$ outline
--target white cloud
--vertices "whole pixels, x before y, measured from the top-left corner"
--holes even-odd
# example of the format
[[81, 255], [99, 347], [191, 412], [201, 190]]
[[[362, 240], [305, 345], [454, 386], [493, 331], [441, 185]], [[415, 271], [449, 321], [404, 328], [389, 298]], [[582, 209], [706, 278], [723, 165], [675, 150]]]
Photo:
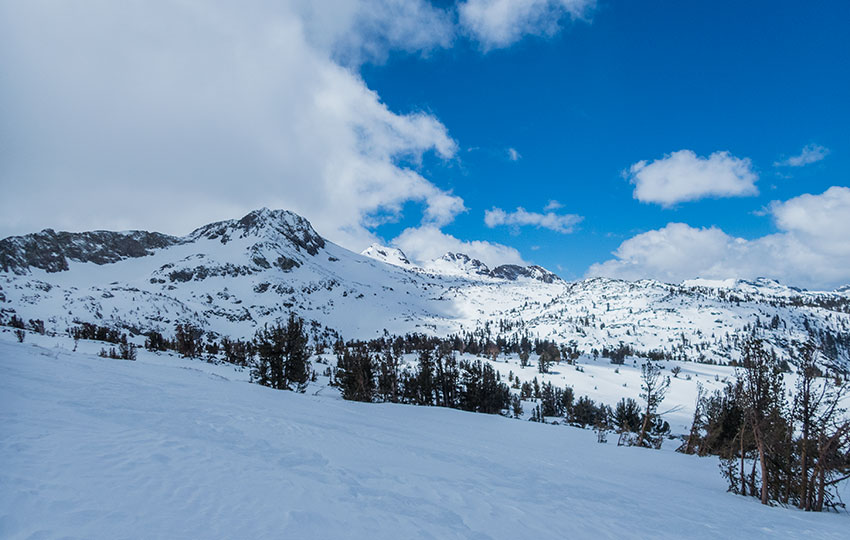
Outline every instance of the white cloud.
[[522, 226], [534, 226], [547, 229], [564, 234], [573, 232], [574, 226], [584, 218], [574, 214], [566, 214], [560, 215], [550, 211], [545, 213], [529, 212], [520, 206], [513, 212], [507, 212], [499, 208], [495, 208], [485, 211], [485, 224], [491, 228], [504, 225], [517, 227]]
[[754, 195], [758, 193], [755, 183], [758, 177], [752, 169], [751, 161], [747, 158], [737, 158], [726, 152], [714, 152], [708, 158], [697, 156], [692, 150], [681, 150], [649, 163], [644, 160], [633, 164], [624, 175], [635, 185], [634, 197], [642, 202], [657, 203], [667, 207], [680, 202], [696, 200], [707, 197], [724, 197]]
[[514, 148], [513, 149], [512, 147], [507, 149], [508, 157], [511, 161], [517, 161], [522, 157], [520, 153]]
[[614, 253], [615, 259], [591, 266], [587, 275], [632, 279], [651, 278], [674, 283], [697, 277], [713, 279], [770, 277], [788, 284], [814, 288], [831, 288], [850, 282], [850, 199], [850, 188], [835, 186], [818, 195], [805, 194], [783, 202], [773, 202], [769, 209], [779, 232], [751, 240], [731, 236], [717, 227], [697, 228], [681, 223], [670, 223], [666, 227], [637, 235], [623, 242]]
[[550, 211], [559, 209], [563, 207], [563, 206], [559, 201], [555, 200], [550, 200], [546, 205], [544, 208], [544, 211]]
[[[434, 115], [418, 112], [397, 115], [367, 86], [358, 73], [362, 62], [380, 62], [394, 49], [422, 55], [452, 45], [460, 35], [479, 40], [483, 49], [508, 45], [526, 35], [550, 35], [562, 19], [585, 17], [594, 4], [588, 0], [470, 0], [442, 10], [426, 0], [262, 0], [247, 7], [223, 1], [103, 2], [59, 3], [36, 0], [27, 2], [0, 2], [0, 140], [4, 141], [0, 175], [4, 180], [4, 197], [0, 198], [0, 236], [25, 233], [45, 227], [71, 230], [141, 228], [181, 234], [204, 222], [238, 216], [258, 207], [288, 208], [305, 216], [328, 238], [358, 251], [377, 239], [372, 231], [377, 224], [398, 218], [410, 200], [422, 204], [422, 231], [438, 229], [466, 210], [463, 199], [423, 177], [416, 165], [427, 152], [451, 160], [458, 148], [445, 126]], [[516, 250], [495, 244], [472, 242], [470, 247], [513, 262], [521, 258]], [[462, 242], [444, 234], [443, 244]], [[508, 150], [512, 160], [521, 157], [515, 149]]]
[[388, 109], [352, 68], [340, 65], [339, 50], [349, 51], [348, 62], [377, 57], [390, 48], [417, 51], [449, 44], [454, 31], [451, 16], [423, 1], [361, 0], [263, 2], [247, 7], [228, 2], [93, 2], [57, 3], [34, 0], [0, 5], [0, 118], [0, 138], [5, 146], [0, 168], [5, 194], [0, 200], [0, 230], [9, 235], [49, 226], [74, 230], [94, 228], [146, 228], [181, 234], [210, 220], [237, 217], [256, 207], [281, 207], [303, 214], [327, 237], [359, 250], [374, 239], [369, 227], [379, 215], [398, 214], [408, 200], [424, 204], [424, 223], [443, 225], [464, 209], [463, 201], [400, 163], [414, 163], [427, 151], [450, 159], [458, 148], [442, 122], [427, 113], [397, 114]]
[[[833, 186], [820, 195], [804, 194], [784, 202], [773, 202], [769, 207], [778, 228], [793, 234], [799, 241], [815, 251], [825, 255], [850, 256], [850, 188], [846, 187]], [[845, 263], [843, 272], [850, 272], [850, 268]]]
[[793, 156], [781, 161], [774, 162], [774, 166], [781, 166], [800, 167], [823, 160], [829, 153], [829, 149], [819, 145], [811, 144], [804, 147], [799, 155]]
[[426, 225], [405, 230], [390, 243], [403, 251], [411, 259], [420, 264], [440, 257], [448, 252], [455, 252], [464, 253], [485, 263], [491, 268], [503, 264], [512, 264], [527, 265], [518, 251], [511, 247], [500, 244], [483, 241], [464, 241], [445, 233], [436, 227]]
[[595, 5], [595, 0], [467, 0], [458, 6], [460, 24], [477, 40], [485, 51], [508, 46], [518, 41], [526, 35], [541, 36], [552, 36], [560, 30], [561, 21], [566, 18], [575, 19], [584, 19]]
[[390, 50], [401, 50], [426, 54], [436, 49], [450, 47], [456, 36], [456, 16], [453, 10], [437, 9], [428, 0], [289, 0], [296, 8], [305, 26], [305, 35], [321, 49], [333, 51], [334, 58], [348, 64], [355, 64], [365, 61], [384, 60]]

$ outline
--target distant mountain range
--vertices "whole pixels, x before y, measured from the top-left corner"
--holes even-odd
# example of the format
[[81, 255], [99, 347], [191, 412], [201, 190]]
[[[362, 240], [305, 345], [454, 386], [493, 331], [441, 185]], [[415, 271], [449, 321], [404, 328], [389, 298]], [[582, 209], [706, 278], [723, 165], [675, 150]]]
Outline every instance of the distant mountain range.
[[755, 329], [786, 357], [794, 343], [816, 338], [832, 361], [850, 365], [850, 285], [834, 291], [805, 291], [765, 279], [713, 281], [697, 279], [674, 285], [646, 279], [635, 282], [597, 278], [568, 282], [540, 266], [503, 265], [492, 268], [462, 253], [450, 253], [418, 266], [397, 249], [374, 244], [359, 255], [322, 238], [305, 219], [289, 211], [260, 209], [241, 218], [204, 225], [183, 238], [146, 231], [66, 233], [51, 230], [0, 240], [0, 314], [42, 319], [56, 332], [83, 321], [125, 328], [137, 333], [151, 330], [172, 333], [176, 322], [189, 322], [222, 336], [249, 337], [257, 326], [284, 318], [292, 310], [318, 327], [332, 328], [347, 338], [418, 332], [442, 335], [479, 330], [509, 337], [527, 335], [569, 343], [586, 352], [627, 348], [642, 353], [654, 352], [695, 360], [725, 362], [735, 357], [735, 345], [742, 335]]

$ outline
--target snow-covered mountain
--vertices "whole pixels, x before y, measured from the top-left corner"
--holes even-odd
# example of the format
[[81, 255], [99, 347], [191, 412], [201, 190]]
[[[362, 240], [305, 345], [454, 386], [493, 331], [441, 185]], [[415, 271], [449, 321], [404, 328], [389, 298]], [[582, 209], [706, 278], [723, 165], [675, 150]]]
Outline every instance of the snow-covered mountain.
[[850, 353], [850, 298], [847, 291], [809, 292], [766, 280], [689, 281], [676, 285], [647, 280], [631, 282], [598, 278], [569, 282], [538, 266], [501, 265], [493, 269], [463, 253], [451, 253], [416, 266], [400, 250], [374, 245], [358, 255], [325, 239], [303, 218], [289, 211], [261, 209], [238, 219], [208, 224], [183, 237], [138, 231], [70, 233], [49, 231], [0, 240], [0, 314], [43, 319], [51, 329], [62, 331], [78, 320], [118, 326], [137, 332], [155, 329], [170, 334], [177, 322], [189, 322], [221, 335], [248, 337], [257, 326], [286, 317], [291, 310], [316, 324], [337, 330], [347, 338], [416, 331], [442, 335], [485, 328], [494, 334], [525, 334], [570, 343], [587, 353], [628, 346], [639, 352], [657, 351], [692, 360], [725, 361], [733, 357], [735, 342], [754, 327], [784, 356], [792, 343], [815, 336], [830, 356], [846, 362]]
[[384, 246], [377, 244], [373, 244], [361, 252], [362, 255], [390, 264], [406, 268], [413, 268], [414, 265], [400, 249]]

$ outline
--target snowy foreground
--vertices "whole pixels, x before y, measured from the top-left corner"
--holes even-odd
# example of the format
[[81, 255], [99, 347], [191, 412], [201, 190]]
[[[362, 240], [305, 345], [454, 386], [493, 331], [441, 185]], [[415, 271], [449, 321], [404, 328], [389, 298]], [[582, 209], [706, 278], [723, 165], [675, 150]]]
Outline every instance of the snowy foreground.
[[726, 492], [716, 459], [597, 443], [594, 432], [437, 408], [343, 402], [331, 388], [299, 395], [245, 383], [246, 375], [229, 367], [143, 353], [136, 362], [105, 359], [52, 346], [10, 343], [7, 333], [0, 340], [0, 538], [593, 538], [772, 537], [847, 538], [850, 525], [848, 514], [808, 514], [792, 509], [770, 508]]

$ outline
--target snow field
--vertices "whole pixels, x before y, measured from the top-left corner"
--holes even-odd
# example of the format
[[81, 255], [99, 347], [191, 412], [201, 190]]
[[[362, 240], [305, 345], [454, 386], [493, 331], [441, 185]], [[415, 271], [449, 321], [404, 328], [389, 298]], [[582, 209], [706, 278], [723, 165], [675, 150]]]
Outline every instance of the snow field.
[[431, 407], [343, 402], [336, 391], [313, 385], [306, 395], [277, 391], [244, 382], [247, 375], [230, 367], [140, 351], [136, 363], [94, 357], [97, 344], [81, 342], [78, 352], [70, 352], [69, 342], [30, 334], [24, 344], [12, 343], [11, 333], [0, 334], [0, 538], [482, 538], [760, 538], [846, 538], [850, 517], [767, 507], [727, 493], [715, 459], [597, 443], [593, 432]]

